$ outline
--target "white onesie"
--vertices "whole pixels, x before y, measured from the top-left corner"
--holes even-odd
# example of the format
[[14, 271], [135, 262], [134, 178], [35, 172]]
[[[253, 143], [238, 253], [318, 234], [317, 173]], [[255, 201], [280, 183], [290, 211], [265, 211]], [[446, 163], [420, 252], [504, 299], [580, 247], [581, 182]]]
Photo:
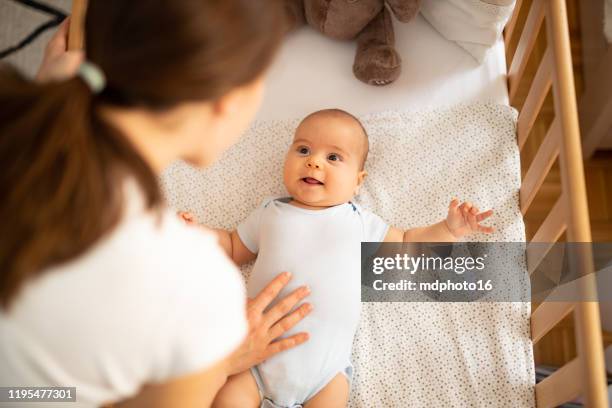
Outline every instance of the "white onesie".
[[290, 198], [266, 199], [237, 229], [240, 239], [249, 250], [258, 255], [247, 286], [249, 297], [253, 297], [280, 272], [287, 271], [292, 273], [293, 278], [277, 299], [281, 299], [299, 286], [307, 285], [312, 289], [308, 300], [313, 306], [313, 311], [285, 336], [304, 331], [311, 335], [307, 342], [295, 348], [272, 357], [252, 370], [263, 397], [262, 407], [298, 407], [314, 395], [339, 373], [345, 374], [350, 382], [352, 374], [350, 358], [353, 340], [358, 324], [360, 309], [360, 245], [362, 241], [378, 242], [383, 241], [389, 226], [378, 216], [351, 202], [321, 210], [308, 210], [289, 204]]

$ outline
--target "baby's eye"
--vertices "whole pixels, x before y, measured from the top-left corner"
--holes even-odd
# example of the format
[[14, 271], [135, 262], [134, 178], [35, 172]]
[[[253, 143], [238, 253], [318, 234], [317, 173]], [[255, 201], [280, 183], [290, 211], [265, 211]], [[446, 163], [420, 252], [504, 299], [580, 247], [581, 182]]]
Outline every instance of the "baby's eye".
[[327, 159], [331, 161], [341, 161], [342, 159], [340, 155], [333, 153], [328, 155]]
[[300, 146], [299, 148], [298, 146], [297, 152], [301, 155], [305, 155], [309, 154], [310, 151], [308, 147], [304, 146]]

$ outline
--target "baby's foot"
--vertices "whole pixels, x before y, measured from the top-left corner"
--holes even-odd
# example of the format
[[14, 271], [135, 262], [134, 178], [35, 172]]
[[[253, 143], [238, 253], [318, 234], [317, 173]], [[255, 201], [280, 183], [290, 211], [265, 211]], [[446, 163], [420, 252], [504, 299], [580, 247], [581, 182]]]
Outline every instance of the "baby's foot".
[[401, 69], [401, 60], [397, 52], [392, 45], [374, 45], [367, 48], [358, 50], [353, 69], [355, 76], [363, 82], [377, 86], [386, 85], [394, 81], [399, 77]]

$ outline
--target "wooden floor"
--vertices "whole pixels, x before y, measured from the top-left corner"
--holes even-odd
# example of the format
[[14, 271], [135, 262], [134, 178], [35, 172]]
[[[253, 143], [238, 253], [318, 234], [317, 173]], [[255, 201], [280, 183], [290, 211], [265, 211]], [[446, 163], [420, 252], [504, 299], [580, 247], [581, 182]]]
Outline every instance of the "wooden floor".
[[[585, 163], [585, 175], [588, 193], [588, 199], [593, 242], [612, 242], [612, 151], [599, 151]], [[576, 357], [573, 319], [570, 315], [535, 345], [534, 350], [536, 364], [560, 366]], [[561, 184], [558, 161], [550, 172], [536, 198], [525, 216], [527, 239], [531, 238], [560, 195]], [[579, 99], [584, 89], [582, 40], [578, 2], [591, 0], [567, 0], [574, 70], [577, 94]], [[554, 117], [552, 92], [547, 98], [541, 113], [521, 153], [523, 177]], [[519, 89], [518, 104], [516, 108], [520, 109], [525, 99], [538, 65], [546, 49], [546, 29], [544, 24], [526, 71], [525, 78]], [[604, 341], [606, 345], [612, 344], [612, 335], [604, 332]], [[533, 0], [524, 0], [523, 13], [528, 10]], [[523, 25], [526, 18], [526, 14], [519, 17], [518, 24], [519, 29]], [[514, 45], [510, 49], [515, 49], [518, 38], [514, 38]]]

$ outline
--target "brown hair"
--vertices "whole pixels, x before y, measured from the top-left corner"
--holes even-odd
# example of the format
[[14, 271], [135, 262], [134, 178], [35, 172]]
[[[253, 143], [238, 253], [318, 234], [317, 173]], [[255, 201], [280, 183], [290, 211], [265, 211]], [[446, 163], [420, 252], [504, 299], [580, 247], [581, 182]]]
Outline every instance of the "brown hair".
[[355, 123], [362, 133], [363, 139], [363, 151], [361, 163], [361, 170], [364, 169], [367, 158], [369, 151], [369, 139], [368, 134], [365, 128], [361, 122], [357, 117], [350, 113], [341, 109], [335, 108], [330, 108], [313, 112], [308, 115], [302, 119], [298, 127], [300, 126], [309, 119], [320, 116], [325, 116], [341, 118], [347, 119]]
[[270, 63], [284, 31], [281, 5], [273, 0], [161, 0], [136, 1], [116, 0], [90, 0], [86, 17], [85, 47], [88, 60], [100, 67], [107, 79], [107, 85], [100, 94], [94, 95], [80, 78], [45, 84], [35, 83], [26, 79], [12, 67], [0, 64], [0, 162], [4, 167], [0, 177], [0, 218], [3, 224], [0, 239], [0, 303], [6, 308], [25, 281], [47, 268], [81, 255], [120, 221], [123, 209], [123, 179], [129, 176], [135, 179], [143, 190], [147, 209], [161, 208], [162, 200], [156, 175], [124, 136], [99, 116], [99, 105], [109, 105], [163, 110], [191, 100], [215, 100], [235, 87], [247, 84], [259, 77]]

